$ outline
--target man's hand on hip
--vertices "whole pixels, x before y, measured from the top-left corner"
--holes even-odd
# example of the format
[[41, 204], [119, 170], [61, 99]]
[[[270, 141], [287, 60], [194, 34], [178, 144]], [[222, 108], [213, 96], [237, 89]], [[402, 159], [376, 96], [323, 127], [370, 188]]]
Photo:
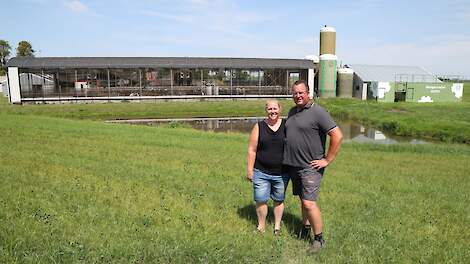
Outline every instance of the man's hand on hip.
[[326, 159], [322, 159], [318, 160], [314, 160], [310, 162], [310, 166], [315, 169], [318, 170], [326, 167], [330, 164], [329, 163]]

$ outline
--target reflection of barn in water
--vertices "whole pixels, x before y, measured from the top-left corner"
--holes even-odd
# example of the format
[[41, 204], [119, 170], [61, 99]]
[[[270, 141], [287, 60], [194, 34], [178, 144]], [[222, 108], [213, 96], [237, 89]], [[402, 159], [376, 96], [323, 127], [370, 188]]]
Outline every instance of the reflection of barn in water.
[[10, 102], [15, 103], [34, 101], [100, 100], [156, 99], [201, 98], [240, 98], [289, 97], [291, 84], [299, 79], [307, 80], [312, 87], [314, 83], [315, 67], [314, 61], [306, 59], [272, 59], [250, 58], [212, 58], [142, 57], [138, 58], [130, 57], [119, 58], [115, 57], [106, 58], [102, 57], [52, 57], [50, 58], [12, 58], [8, 63], [8, 70], [10, 95]]

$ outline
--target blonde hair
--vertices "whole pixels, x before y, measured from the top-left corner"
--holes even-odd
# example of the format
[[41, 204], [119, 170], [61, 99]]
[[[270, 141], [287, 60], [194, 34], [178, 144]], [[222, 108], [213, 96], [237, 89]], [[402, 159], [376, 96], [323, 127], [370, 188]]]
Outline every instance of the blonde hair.
[[265, 105], [265, 109], [267, 109], [268, 105], [268, 104], [273, 103], [278, 105], [279, 109], [281, 109], [281, 106], [278, 100], [274, 99], [269, 99], [271, 100], [267, 100]]

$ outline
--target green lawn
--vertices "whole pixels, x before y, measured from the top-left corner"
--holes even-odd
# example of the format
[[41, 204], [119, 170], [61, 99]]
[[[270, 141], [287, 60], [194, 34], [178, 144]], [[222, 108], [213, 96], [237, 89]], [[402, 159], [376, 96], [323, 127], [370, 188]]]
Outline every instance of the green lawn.
[[120, 263], [139, 262], [162, 263], [376, 263], [390, 262], [397, 263], [433, 262], [438, 263], [463, 263], [470, 259], [468, 248], [470, 243], [469, 170], [470, 147], [466, 145], [435, 144], [429, 145], [373, 145], [345, 144], [338, 158], [326, 172], [320, 199], [324, 219], [327, 248], [318, 256], [306, 256], [307, 243], [295, 238], [300, 222], [298, 200], [288, 194], [282, 237], [277, 241], [269, 231], [263, 237], [252, 234], [256, 222], [250, 184], [244, 180], [247, 135], [207, 133], [184, 128], [130, 126], [88, 121], [72, 120], [29, 114], [13, 114], [0, 111], [0, 263], [81, 263], [101, 262]]

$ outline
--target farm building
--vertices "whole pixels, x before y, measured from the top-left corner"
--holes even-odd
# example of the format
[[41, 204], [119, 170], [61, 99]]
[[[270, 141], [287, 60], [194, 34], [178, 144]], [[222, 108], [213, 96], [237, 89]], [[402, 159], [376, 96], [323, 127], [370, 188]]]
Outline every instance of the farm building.
[[252, 58], [209, 58], [187, 57], [30, 57], [26, 58], [13, 58], [7, 62], [10, 98], [10, 102], [14, 103], [31, 102], [89, 100], [125, 100], [166, 99], [217, 98], [244, 98], [289, 97], [291, 84], [299, 79], [308, 80], [310, 86], [314, 87], [315, 62], [310, 59], [274, 59]]
[[436, 76], [421, 68], [416, 66], [402, 66], [350, 64], [346, 66], [354, 71], [353, 84], [353, 98], [371, 99], [383, 102], [396, 102], [400, 101], [419, 102], [452, 102], [461, 100], [463, 93], [463, 84], [459, 83], [441, 82]]

